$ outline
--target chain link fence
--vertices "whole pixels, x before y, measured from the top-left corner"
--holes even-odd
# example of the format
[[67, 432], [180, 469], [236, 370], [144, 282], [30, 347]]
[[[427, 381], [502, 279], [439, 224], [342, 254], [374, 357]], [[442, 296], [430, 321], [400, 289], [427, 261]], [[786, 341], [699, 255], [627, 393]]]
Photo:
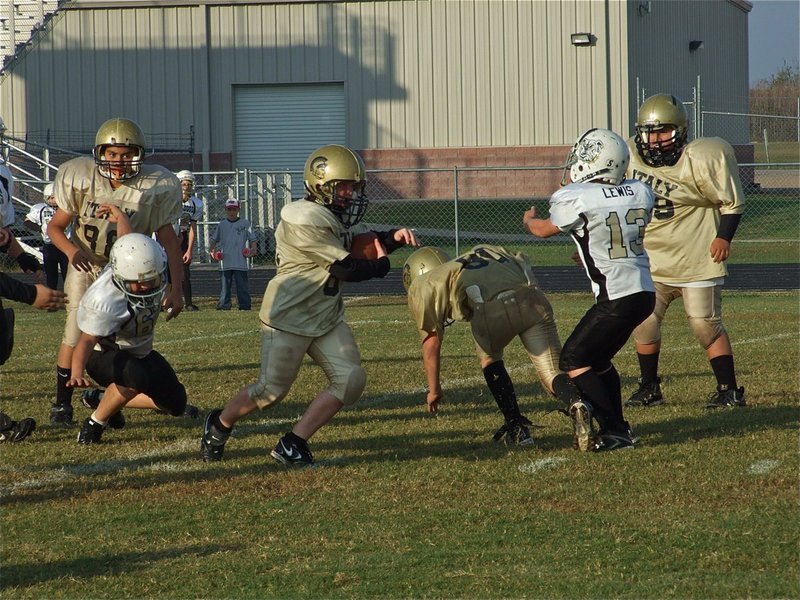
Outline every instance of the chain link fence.
[[[414, 228], [424, 244], [439, 246], [453, 256], [479, 243], [491, 243], [527, 253], [535, 264], [542, 266], [571, 265], [572, 242], [566, 235], [540, 240], [528, 234], [522, 224], [522, 213], [533, 205], [542, 216], [548, 214], [548, 195], [558, 188], [563, 169], [561, 165], [520, 167], [378, 170], [368, 172], [367, 192], [370, 204], [365, 220], [377, 230], [405, 226]], [[748, 145], [750, 159], [739, 163], [747, 204], [747, 208], [735, 240], [731, 263], [800, 263], [800, 145], [789, 139], [779, 156], [774, 150], [767, 161], [755, 142]], [[253, 260], [254, 265], [274, 265], [274, 232], [282, 207], [291, 200], [292, 182], [302, 181], [302, 172], [267, 173], [248, 170], [225, 172], [197, 172], [195, 192], [204, 202], [203, 214], [198, 224], [196, 261], [208, 262], [209, 239], [218, 222], [225, 217], [224, 203], [230, 197], [236, 197], [241, 203], [241, 215], [252, 222], [258, 241], [258, 254]], [[22, 225], [30, 205], [43, 201], [42, 192], [47, 179], [33, 168], [17, 169], [15, 193], [17, 220], [13, 230], [20, 239], [34, 247], [41, 245], [41, 236]], [[726, 127], [737, 133], [749, 127], [751, 120], [762, 116], [703, 111], [701, 127], [725, 138]], [[393, 267], [401, 266], [409, 251], [402, 249], [392, 255]], [[17, 269], [2, 254], [7, 270]]]

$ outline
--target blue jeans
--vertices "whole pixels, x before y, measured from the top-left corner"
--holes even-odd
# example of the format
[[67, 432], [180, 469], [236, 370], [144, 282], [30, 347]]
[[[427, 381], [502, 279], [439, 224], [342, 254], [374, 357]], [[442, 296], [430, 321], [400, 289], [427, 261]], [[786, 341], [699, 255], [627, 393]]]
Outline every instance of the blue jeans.
[[231, 293], [232, 285], [235, 284], [237, 298], [237, 302], [239, 310], [251, 310], [251, 297], [249, 292], [248, 275], [248, 271], [238, 270], [223, 270], [221, 273], [221, 288], [218, 309], [227, 310], [231, 309]]

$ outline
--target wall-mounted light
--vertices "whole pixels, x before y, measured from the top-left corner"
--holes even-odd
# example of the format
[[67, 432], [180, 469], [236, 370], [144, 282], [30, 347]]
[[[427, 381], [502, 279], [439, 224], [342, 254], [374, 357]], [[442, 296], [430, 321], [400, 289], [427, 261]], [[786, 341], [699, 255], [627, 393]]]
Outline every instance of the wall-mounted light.
[[572, 45], [577, 46], [592, 46], [596, 39], [591, 33], [574, 33], [570, 36]]
[[689, 42], [689, 51], [692, 52], [696, 51], [703, 48], [705, 43], [701, 40], [693, 40]]

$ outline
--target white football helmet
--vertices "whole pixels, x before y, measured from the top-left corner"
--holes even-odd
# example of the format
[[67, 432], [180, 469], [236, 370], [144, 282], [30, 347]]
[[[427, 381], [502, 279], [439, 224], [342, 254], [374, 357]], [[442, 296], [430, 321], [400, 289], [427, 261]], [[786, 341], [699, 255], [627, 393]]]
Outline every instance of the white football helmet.
[[167, 283], [167, 259], [165, 251], [157, 241], [150, 237], [139, 233], [130, 233], [119, 238], [114, 244], [110, 253], [110, 264], [114, 283], [125, 295], [134, 307], [143, 308], [158, 306], [161, 302]]
[[187, 170], [182, 170], [176, 173], [177, 178], [181, 181], [187, 180], [194, 184], [195, 184], [195, 176], [191, 171]]
[[54, 183], [49, 183], [45, 185], [42, 193], [44, 201], [50, 206], [55, 207], [56, 205], [54, 194]]
[[562, 179], [561, 185], [567, 185], [567, 171], [573, 183], [580, 183], [599, 179], [612, 184], [617, 185], [624, 179], [626, 170], [630, 161], [630, 154], [626, 143], [620, 136], [610, 130], [593, 128], [587, 131], [576, 141], [568, 156]]

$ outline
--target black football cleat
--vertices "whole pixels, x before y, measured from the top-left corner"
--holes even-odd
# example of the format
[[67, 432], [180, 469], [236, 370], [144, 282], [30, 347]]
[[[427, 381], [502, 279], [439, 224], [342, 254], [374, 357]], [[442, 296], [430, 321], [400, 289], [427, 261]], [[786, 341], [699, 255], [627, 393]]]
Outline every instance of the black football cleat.
[[288, 440], [285, 434], [279, 441], [273, 451], [271, 451], [271, 456], [282, 464], [289, 466], [308, 466], [314, 463], [312, 454], [308, 448], [307, 443]]
[[705, 408], [709, 409], [720, 408], [743, 407], [746, 406], [745, 393], [744, 387], [730, 389], [726, 386], [718, 386], [717, 392], [711, 393]]
[[639, 387], [625, 403], [625, 407], [653, 407], [663, 404], [664, 400], [660, 385], [661, 380], [658, 377], [655, 381], [645, 384], [640, 381]]

